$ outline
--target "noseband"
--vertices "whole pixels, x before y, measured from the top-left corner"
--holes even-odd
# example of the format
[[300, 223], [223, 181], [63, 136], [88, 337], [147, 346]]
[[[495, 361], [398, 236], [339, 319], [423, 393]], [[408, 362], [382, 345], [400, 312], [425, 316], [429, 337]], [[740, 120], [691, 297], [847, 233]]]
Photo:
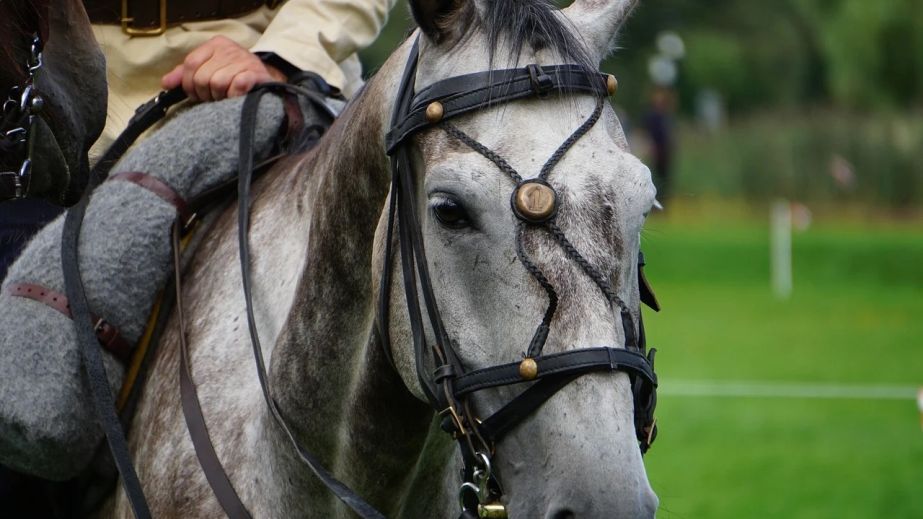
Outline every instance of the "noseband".
[[[392, 250], [395, 216], [401, 254], [402, 274], [411, 327], [418, 381], [432, 408], [443, 417], [442, 428], [457, 439], [465, 466], [459, 496], [463, 517], [506, 517], [500, 498], [503, 491], [495, 474], [491, 474], [491, 461], [497, 442], [567, 384], [587, 373], [622, 371], [628, 373], [633, 393], [636, 434], [642, 454], [649, 448], [657, 432], [653, 415], [657, 382], [653, 367], [655, 349], [645, 354], [643, 323], [636, 330], [631, 312], [604, 277], [570, 242], [555, 220], [560, 199], [547, 179], [557, 163], [576, 142], [595, 125], [601, 115], [606, 98], [616, 90], [615, 78], [574, 65], [537, 66], [475, 73], [442, 80], [415, 93], [413, 88], [419, 55], [418, 45], [415, 41], [403, 75], [387, 141], [387, 152], [391, 156], [392, 184], [384, 266], [379, 300], [378, 319], [384, 351], [393, 365], [388, 337], [388, 312]], [[492, 162], [516, 183], [511, 195], [511, 209], [517, 218], [516, 257], [548, 294], [548, 307], [521, 361], [472, 370], [465, 368], [447, 333], [436, 302], [427, 263], [420, 221], [414, 202], [415, 178], [410, 159], [410, 137], [430, 127], [440, 128]], [[596, 96], [596, 109], [574, 133], [562, 143], [543, 167], [537, 178], [525, 180], [504, 159], [447, 121], [456, 116], [521, 99], [546, 99], [553, 94]], [[618, 309], [625, 337], [625, 348], [609, 347], [583, 348], [545, 355], [541, 354], [559, 301], [555, 289], [523, 248], [522, 237], [527, 229], [544, 229], [598, 287], [610, 309]], [[533, 384], [496, 412], [483, 420], [476, 417], [467, 397], [480, 390], [521, 383]], [[643, 256], [639, 254], [639, 288], [645, 302], [655, 305], [642, 274]], [[425, 335], [418, 289], [421, 293], [434, 342], [429, 345]], [[431, 353], [435, 371], [427, 373], [425, 356]]]
[[[24, 65], [25, 78], [21, 84], [11, 87], [0, 110], [0, 157], [4, 157], [0, 165], [0, 202], [10, 199], [24, 198], [29, 190], [32, 166], [34, 142], [32, 129], [35, 119], [44, 106], [44, 101], [35, 88], [36, 76], [43, 65], [43, 49], [48, 37], [47, 17], [35, 10], [36, 30], [28, 37], [29, 56]], [[42, 4], [46, 11], [49, 6]], [[40, 9], [36, 5], [32, 9]]]

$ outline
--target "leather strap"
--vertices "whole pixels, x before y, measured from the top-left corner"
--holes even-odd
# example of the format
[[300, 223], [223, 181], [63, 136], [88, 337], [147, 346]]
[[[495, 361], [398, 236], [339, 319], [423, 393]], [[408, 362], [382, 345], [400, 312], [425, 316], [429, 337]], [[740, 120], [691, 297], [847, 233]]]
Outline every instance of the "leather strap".
[[[515, 100], [532, 97], [546, 97], [552, 93], [581, 93], [603, 96], [608, 95], [606, 84], [607, 75], [595, 72], [588, 72], [576, 65], [564, 65], [542, 66], [531, 65], [523, 68], [488, 71], [460, 76], [438, 82], [424, 89], [413, 97], [413, 103], [409, 112], [393, 125], [386, 138], [387, 151], [389, 155], [411, 135], [422, 129], [444, 120], [486, 107], [507, 103]], [[427, 107], [436, 100], [442, 104], [444, 115], [437, 121], [429, 121], [426, 115]]]
[[578, 374], [563, 375], [547, 377], [534, 384], [522, 393], [482, 422], [479, 426], [481, 433], [489, 441], [494, 444], [498, 442], [511, 430], [534, 412], [552, 396], [580, 376]]
[[180, 381], [182, 410], [197, 457], [208, 482], [225, 514], [231, 519], [249, 519], [251, 516], [233, 487], [213, 447], [190, 370], [188, 345], [186, 339], [186, 328], [182, 294], [180, 254], [181, 247], [179, 237], [183, 231], [178, 221], [174, 225], [172, 237], [175, 297], [175, 308], [179, 322], [180, 358], [179, 377]]
[[139, 107], [125, 129], [106, 151], [103, 156], [97, 163], [91, 174], [90, 186], [85, 190], [84, 195], [88, 196], [88, 192], [95, 188], [94, 181], [100, 183], [105, 180], [111, 169], [118, 160], [138, 138], [144, 132], [163, 118], [171, 107], [186, 99], [186, 95], [180, 86], [171, 90], [161, 92], [155, 97]]
[[[586, 348], [545, 355], [534, 360], [538, 367], [537, 379], [552, 375], [579, 374], [595, 371], [627, 371], [640, 376], [655, 386], [657, 385], [657, 379], [646, 357], [642, 354], [631, 350], [607, 347]], [[461, 396], [482, 389], [520, 383], [529, 381], [519, 375], [519, 361], [471, 371], [457, 377], [455, 385], [456, 395]]]
[[[60, 293], [40, 285], [28, 283], [13, 283], [6, 287], [5, 293], [11, 296], [27, 298], [41, 303], [52, 308], [69, 318], [73, 319], [67, 297]], [[91, 313], [91, 322], [99, 344], [125, 365], [130, 361], [133, 347], [120, 333], [117, 327], [95, 314]]]
[[184, 225], [192, 220], [193, 214], [189, 211], [188, 206], [184, 198], [180, 195], [170, 186], [158, 178], [146, 173], [140, 172], [123, 172], [111, 176], [109, 180], [114, 181], [119, 180], [131, 182], [151, 192], [160, 198], [174, 206], [177, 211], [181, 221]]
[[189, 0], [183, 1], [169, 0], [84, 0], [88, 16], [93, 24], [122, 25], [122, 4], [127, 1], [128, 15], [131, 19], [131, 28], [157, 28], [161, 23], [159, 7], [161, 1], [167, 2], [167, 17], [166, 21], [168, 26], [191, 22], [232, 18], [236, 18], [260, 8], [264, 5], [277, 5], [282, 3], [278, 0]]
[[238, 184], [238, 230], [240, 263], [250, 336], [259, 381], [264, 398], [275, 421], [287, 438], [301, 459], [331, 492], [363, 519], [385, 519], [383, 515], [366, 502], [348, 487], [337, 479], [308, 451], [298, 442], [281, 413], [270, 391], [267, 372], [254, 314], [252, 300], [252, 277], [250, 271], [250, 252], [248, 236], [250, 217], [250, 190], [254, 169], [254, 153], [253, 146], [255, 138], [256, 119], [261, 98], [268, 93], [280, 94], [295, 92], [304, 95], [320, 110], [328, 110], [323, 96], [309, 90], [297, 89], [291, 85], [279, 83], [267, 83], [254, 88], [246, 97], [242, 110], [240, 140], [240, 150]]

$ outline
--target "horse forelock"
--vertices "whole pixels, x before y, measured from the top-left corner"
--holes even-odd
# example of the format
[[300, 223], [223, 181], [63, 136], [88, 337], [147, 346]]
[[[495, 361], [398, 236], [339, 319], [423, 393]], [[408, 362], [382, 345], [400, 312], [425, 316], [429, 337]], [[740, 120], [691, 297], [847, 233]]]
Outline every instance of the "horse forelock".
[[536, 52], [546, 50], [552, 51], [562, 58], [591, 70], [594, 66], [584, 45], [574, 33], [574, 28], [567, 23], [555, 3], [549, 0], [526, 0], [514, 2], [484, 2], [484, 11], [479, 18], [479, 23], [486, 32], [491, 67], [494, 63], [496, 50], [505, 46], [511, 50], [510, 61], [515, 65], [523, 50], [529, 48]]
[[[440, 25], [456, 34], [453, 46], [466, 45], [473, 34], [482, 33], [488, 50], [487, 68], [516, 66], [524, 51], [530, 50], [535, 52], [548, 51], [555, 54], [561, 59], [580, 65], [589, 70], [595, 66], [583, 42], [576, 34], [575, 28], [560, 11], [556, 3], [550, 0], [521, 0], [514, 2], [465, 2], [450, 16], [440, 21]], [[500, 61], [504, 56], [497, 55], [501, 50], [506, 53], [506, 63]]]

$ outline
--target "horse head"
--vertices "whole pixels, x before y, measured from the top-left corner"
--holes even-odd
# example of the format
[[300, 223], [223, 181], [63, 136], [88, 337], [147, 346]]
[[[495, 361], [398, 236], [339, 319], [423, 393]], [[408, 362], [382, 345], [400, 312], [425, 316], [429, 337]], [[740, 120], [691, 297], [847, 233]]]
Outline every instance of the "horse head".
[[[0, 4], [0, 29], [5, 36], [0, 45], [0, 95], [20, 103], [23, 88], [30, 80], [29, 66], [33, 68], [34, 93], [40, 101], [31, 103], [36, 114], [28, 141], [31, 145], [32, 170], [26, 195], [43, 197], [58, 203], [71, 202], [86, 183], [89, 171], [87, 155], [89, 148], [99, 135], [105, 123], [107, 93], [104, 60], [93, 34], [82, 2], [78, 0], [64, 0], [52, 3], [48, 0], [6, 0]], [[27, 153], [28, 143], [5, 149], [0, 161], [2, 171], [19, 170]], [[3, 132], [20, 126], [18, 116], [15, 121], [4, 120]]]
[[[392, 235], [390, 308], [385, 319], [393, 362], [406, 386], [444, 416], [444, 428], [460, 439], [462, 455], [448, 459], [446, 494], [459, 495], [459, 468], [476, 484], [460, 490], [462, 497], [503, 501], [511, 517], [641, 517], [654, 515], [658, 501], [646, 477], [635, 419], [636, 399], [629, 374], [620, 370], [581, 372], [573, 367], [579, 356], [567, 356], [571, 376], [545, 402], [505, 425], [503, 434], [484, 440], [476, 423], [485, 422], [543, 375], [551, 357], [580, 350], [637, 348], [640, 322], [638, 272], [640, 230], [656, 198], [649, 170], [629, 152], [617, 115], [603, 98], [562, 88], [538, 97], [495, 104], [448, 118], [449, 104], [430, 103], [425, 114], [430, 123], [403, 143], [409, 174], [394, 181], [413, 184], [392, 191], [397, 214], [382, 219], [377, 235], [380, 252]], [[413, 88], [417, 94], [446, 89], [471, 90], [480, 85], [469, 74], [528, 66], [535, 88], [543, 88], [551, 65], [572, 64], [573, 75], [602, 81], [611, 94], [618, 83], [595, 72], [634, 2], [579, 0], [559, 11], [548, 2], [413, 1], [410, 6], [420, 28]], [[519, 384], [507, 385], [483, 369], [519, 363]], [[492, 383], [473, 389], [463, 376], [479, 370]], [[477, 493], [477, 478], [489, 475], [488, 490]]]

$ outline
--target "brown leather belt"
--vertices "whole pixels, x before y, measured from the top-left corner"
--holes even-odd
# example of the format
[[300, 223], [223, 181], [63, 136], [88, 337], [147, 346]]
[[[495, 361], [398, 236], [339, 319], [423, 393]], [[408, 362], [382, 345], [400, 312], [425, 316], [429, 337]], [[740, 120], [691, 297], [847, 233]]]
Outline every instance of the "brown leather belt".
[[148, 36], [162, 34], [168, 26], [191, 22], [231, 18], [235, 18], [256, 10], [265, 5], [275, 8], [285, 0], [188, 0], [167, 2], [169, 0], [83, 0], [90, 19], [93, 24], [113, 25], [121, 25], [124, 32], [131, 35]]
[[[14, 283], [6, 287], [5, 293], [10, 296], [27, 298], [45, 304], [69, 318], [73, 319], [68, 299], [62, 294], [40, 285], [29, 283]], [[95, 314], [91, 314], [95, 333], [102, 347], [106, 349], [125, 365], [129, 362], [133, 346], [120, 333], [117, 327]]]

